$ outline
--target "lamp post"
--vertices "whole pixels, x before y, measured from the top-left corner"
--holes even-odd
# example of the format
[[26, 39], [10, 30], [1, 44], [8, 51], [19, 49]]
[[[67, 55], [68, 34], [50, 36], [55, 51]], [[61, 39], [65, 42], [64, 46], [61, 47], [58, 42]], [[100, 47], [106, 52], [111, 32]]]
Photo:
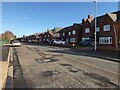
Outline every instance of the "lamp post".
[[96, 18], [97, 14], [96, 16], [97, 8], [97, 0], [94, 0], [95, 6], [95, 12], [94, 10], [95, 14], [94, 13], [95, 21], [95, 34], [94, 32], [95, 37], [95, 41], [94, 50], [96, 51], [97, 44], [96, 46], [97, 43], [96, 42], [97, 37], [96, 39], [96, 28], [97, 24], [96, 26], [97, 22], [97, 16]]

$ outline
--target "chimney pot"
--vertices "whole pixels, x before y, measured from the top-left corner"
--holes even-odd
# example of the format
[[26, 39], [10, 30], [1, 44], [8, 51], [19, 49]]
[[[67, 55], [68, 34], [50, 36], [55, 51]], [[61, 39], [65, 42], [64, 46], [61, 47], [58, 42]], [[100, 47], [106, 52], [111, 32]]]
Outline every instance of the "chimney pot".
[[89, 14], [88, 17], [88, 19], [92, 21], [92, 15]]
[[82, 20], [82, 23], [85, 23], [86, 21], [86, 19], [84, 17]]

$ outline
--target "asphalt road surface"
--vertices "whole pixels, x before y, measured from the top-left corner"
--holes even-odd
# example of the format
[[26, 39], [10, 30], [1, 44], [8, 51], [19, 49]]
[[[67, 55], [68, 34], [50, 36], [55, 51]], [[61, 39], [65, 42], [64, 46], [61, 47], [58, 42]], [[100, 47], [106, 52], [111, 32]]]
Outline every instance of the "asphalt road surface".
[[13, 55], [14, 61], [13, 66], [14, 70], [13, 74], [14, 80], [13, 78], [14, 88], [99, 88], [104, 87], [113, 88], [118, 86], [118, 63], [116, 62], [96, 58], [92, 57], [83, 56], [76, 52], [68, 48], [57, 47], [51, 46], [23, 45], [21, 47], [17, 47], [13, 48]]

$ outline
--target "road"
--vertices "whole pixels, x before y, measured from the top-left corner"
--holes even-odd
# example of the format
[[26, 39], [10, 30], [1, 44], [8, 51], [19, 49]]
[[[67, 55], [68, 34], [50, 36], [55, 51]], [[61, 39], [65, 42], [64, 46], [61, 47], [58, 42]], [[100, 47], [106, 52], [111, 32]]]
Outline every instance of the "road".
[[22, 45], [21, 47], [17, 47], [13, 48], [13, 54], [14, 64], [13, 62], [14, 73], [13, 78], [14, 76], [14, 88], [95, 88], [108, 87], [112, 88], [117, 87], [118, 83], [118, 63], [116, 62], [100, 59], [94, 57], [84, 56], [79, 54], [79, 52], [75, 52], [75, 51], [68, 48], [50, 46], [30, 45], [25, 44], [27, 45]]

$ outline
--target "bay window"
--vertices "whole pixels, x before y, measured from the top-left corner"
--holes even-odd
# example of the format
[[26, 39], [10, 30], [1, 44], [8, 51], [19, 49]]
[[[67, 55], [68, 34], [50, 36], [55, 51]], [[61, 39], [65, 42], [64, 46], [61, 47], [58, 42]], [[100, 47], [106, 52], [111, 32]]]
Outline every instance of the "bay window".
[[99, 40], [99, 44], [112, 44], [112, 37], [100, 37]]

